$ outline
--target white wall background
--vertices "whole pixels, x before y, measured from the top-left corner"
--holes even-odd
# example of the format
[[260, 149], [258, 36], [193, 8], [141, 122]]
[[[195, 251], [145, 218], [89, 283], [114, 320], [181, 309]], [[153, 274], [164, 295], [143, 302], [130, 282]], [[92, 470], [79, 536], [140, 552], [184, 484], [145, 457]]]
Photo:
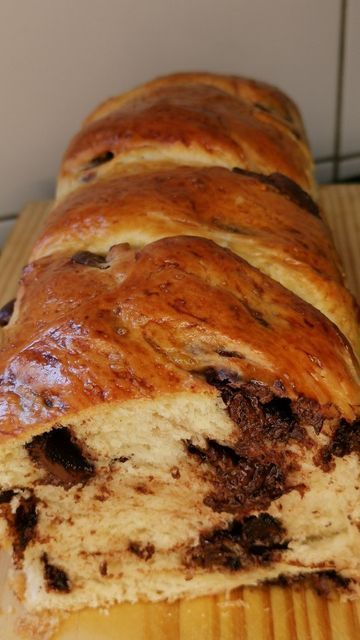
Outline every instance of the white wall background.
[[[84, 116], [100, 101], [157, 75], [176, 70], [210, 70], [248, 75], [276, 83], [295, 98], [303, 113], [315, 157], [324, 158], [333, 154], [340, 10], [342, 0], [38, 0], [0, 0], [0, 215], [16, 211], [28, 200], [51, 197], [56, 174], [63, 151]], [[346, 139], [360, 151], [360, 135], [353, 137], [349, 122]], [[359, 110], [347, 106], [347, 110], [355, 121]], [[325, 162], [321, 167], [326, 178], [331, 167]], [[358, 14], [359, 0], [349, 0]], [[358, 41], [354, 38], [353, 47], [358, 47]]]

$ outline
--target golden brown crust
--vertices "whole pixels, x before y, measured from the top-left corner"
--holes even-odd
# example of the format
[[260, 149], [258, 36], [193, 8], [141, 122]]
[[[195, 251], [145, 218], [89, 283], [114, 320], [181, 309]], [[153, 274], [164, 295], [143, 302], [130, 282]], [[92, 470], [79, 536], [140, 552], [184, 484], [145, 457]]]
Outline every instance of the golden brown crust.
[[279, 89], [270, 84], [234, 75], [223, 75], [204, 72], [181, 72], [156, 78], [132, 90], [118, 96], [110, 98], [98, 106], [86, 119], [83, 124], [87, 124], [106, 115], [134, 98], [148, 93], [159, 88], [170, 86], [200, 84], [214, 87], [252, 105], [256, 108], [281, 119], [291, 127], [297, 135], [306, 140], [306, 136], [301, 116], [297, 107], [293, 101]]
[[111, 111], [103, 117], [91, 120], [74, 138], [65, 154], [59, 184], [59, 193], [63, 194], [116, 165], [118, 171], [129, 162], [137, 162], [147, 158], [202, 165], [222, 165], [230, 168], [236, 166], [263, 173], [282, 172], [308, 191], [314, 191], [309, 150], [300, 133], [295, 133], [289, 122], [229, 93], [208, 84], [164, 84], [147, 88]]
[[354, 301], [344, 287], [337, 263], [338, 259], [326, 227], [320, 218], [315, 204], [305, 194], [297, 193], [295, 185], [278, 175], [267, 179], [260, 175], [235, 172], [221, 167], [177, 167], [124, 176], [110, 174], [83, 189], [79, 189], [60, 202], [53, 211], [45, 228], [34, 248], [32, 260], [58, 251], [68, 252], [85, 249], [105, 254], [109, 246], [128, 240], [132, 246], [138, 247], [162, 237], [187, 234], [203, 236], [231, 249], [314, 305], [334, 321], [353, 344], [360, 347], [356, 306]]
[[324, 224], [317, 214], [309, 211], [305, 203], [302, 207], [276, 187], [276, 180], [265, 182], [260, 174], [240, 173], [220, 167], [207, 167], [203, 168], [180, 166], [170, 169], [122, 176], [112, 173], [82, 189], [75, 191], [57, 205], [52, 212], [41, 235], [35, 245], [32, 255], [32, 260], [59, 251], [66, 251], [92, 247], [95, 242], [101, 243], [101, 250], [105, 251], [117, 233], [131, 235], [134, 229], [148, 230], [158, 236], [181, 235], [187, 229], [192, 236], [197, 229], [200, 235], [210, 230], [215, 233], [242, 234], [275, 244], [277, 248], [331, 278], [341, 282], [341, 276], [336, 265], [338, 258]]
[[199, 375], [209, 367], [226, 368], [246, 379], [255, 379], [282, 391], [290, 398], [307, 397], [332, 408], [333, 416], [353, 420], [357, 414], [360, 398], [356, 367], [349, 345], [334, 325], [320, 313], [240, 258], [205, 239], [190, 237], [177, 237], [160, 240], [135, 253], [123, 244], [113, 248], [106, 260], [79, 253], [76, 258], [44, 258], [30, 265], [25, 271], [19, 303], [18, 318], [8, 326], [8, 345], [2, 350], [0, 364], [2, 409], [0, 427], [2, 437], [37, 433], [43, 425], [69, 419], [81, 410], [105, 402], [120, 401], [182, 391], [215, 393]]

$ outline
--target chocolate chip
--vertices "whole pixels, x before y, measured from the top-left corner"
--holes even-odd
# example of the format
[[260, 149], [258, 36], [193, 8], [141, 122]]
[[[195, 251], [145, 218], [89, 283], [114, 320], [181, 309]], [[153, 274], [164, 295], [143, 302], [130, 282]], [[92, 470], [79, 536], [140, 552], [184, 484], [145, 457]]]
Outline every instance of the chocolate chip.
[[213, 440], [207, 440], [207, 449], [203, 449], [189, 441], [184, 442], [189, 455], [194, 456], [209, 467], [206, 473], [207, 478], [211, 478], [214, 489], [203, 499], [205, 504], [217, 512], [241, 513], [253, 508], [266, 508], [272, 500], [281, 496], [285, 490], [285, 479], [282, 470], [273, 462], [258, 458], [251, 458], [242, 456], [230, 447], [222, 445]]
[[71, 261], [73, 263], [80, 264], [86, 266], [93, 267], [101, 269], [106, 269], [110, 267], [106, 260], [106, 258], [102, 255], [93, 253], [89, 251], [79, 251], [72, 256]]
[[230, 358], [236, 358], [243, 359], [244, 357], [243, 355], [235, 351], [222, 350], [218, 350], [217, 352], [219, 356]]
[[261, 513], [257, 516], [252, 515], [245, 518], [242, 525], [242, 537], [244, 542], [244, 546], [252, 553], [258, 555], [261, 553], [261, 549], [267, 549], [270, 547], [273, 549], [283, 545], [283, 539], [285, 531], [279, 520], [266, 513]]
[[306, 210], [310, 213], [320, 218], [320, 213], [318, 205], [313, 200], [308, 193], [303, 190], [299, 185], [288, 177], [281, 173], [276, 172], [269, 175], [268, 177], [269, 183], [275, 187], [279, 192], [300, 207]]
[[351, 580], [341, 575], [333, 570], [327, 570], [308, 573], [302, 573], [295, 575], [290, 575], [282, 574], [276, 578], [271, 580], [267, 580], [266, 584], [284, 587], [292, 586], [290, 587], [304, 586], [312, 588], [321, 596], [328, 596], [334, 589], [342, 591], [349, 591]]
[[170, 473], [173, 479], [179, 479], [181, 476], [179, 468], [177, 466], [173, 466], [170, 470]]
[[266, 185], [274, 188], [277, 192], [286, 197], [295, 204], [315, 216], [320, 218], [320, 213], [318, 205], [313, 200], [310, 195], [306, 192], [295, 182], [287, 176], [279, 172], [275, 172], [269, 175], [260, 174], [255, 172], [248, 171], [237, 167], [233, 167], [232, 171], [237, 174], [253, 178]]
[[316, 456], [314, 462], [327, 471], [333, 467], [333, 457], [344, 457], [354, 452], [360, 455], [360, 420], [350, 423], [343, 419], [342, 419], [336, 429], [331, 439], [330, 443], [321, 449], [320, 454]]
[[47, 472], [46, 482], [50, 484], [60, 485], [67, 489], [77, 484], [84, 484], [95, 475], [95, 469], [93, 463], [87, 460], [83, 454], [79, 445], [75, 441], [70, 431], [66, 426], [53, 429], [49, 432], [34, 437], [25, 447], [29, 454], [30, 458]]
[[350, 583], [350, 579], [340, 575], [339, 573], [334, 570], [328, 570], [326, 571], [321, 571], [310, 575], [314, 584], [315, 589], [319, 595], [327, 595], [334, 587], [343, 590], [348, 590]]
[[27, 498], [21, 497], [19, 504], [14, 514], [9, 511], [6, 516], [10, 529], [13, 534], [13, 548], [15, 559], [17, 563], [23, 558], [24, 551], [34, 535], [38, 519], [37, 508], [37, 500], [33, 493]]
[[266, 564], [275, 558], [279, 556], [280, 552], [288, 548], [288, 542], [285, 537], [286, 532], [279, 520], [265, 513], [261, 513], [257, 516], [250, 516], [240, 521], [235, 521], [225, 529], [217, 529], [201, 534], [199, 544], [187, 550], [184, 563], [188, 566], [200, 566], [204, 568], [224, 568], [234, 571], [254, 565]]
[[346, 420], [341, 420], [340, 424], [336, 430], [333, 437], [331, 446], [332, 454], [337, 457], [343, 457], [353, 452], [360, 453], [360, 419], [350, 424]]
[[256, 103], [253, 103], [255, 108], [259, 109], [260, 110], [268, 113], [272, 113], [273, 111], [268, 105], [264, 105], [263, 103], [254, 102]]
[[110, 151], [106, 151], [102, 153], [95, 157], [85, 165], [84, 169], [88, 170], [97, 167], [110, 161], [114, 158], [114, 153]]
[[136, 555], [140, 558], [146, 561], [150, 559], [153, 555], [155, 551], [154, 545], [149, 543], [144, 545], [138, 542], [130, 541], [128, 546], [128, 550], [132, 553]]
[[7, 303], [2, 307], [0, 309], [0, 326], [4, 327], [8, 324], [12, 316], [16, 299], [13, 299]]
[[311, 424], [311, 418], [317, 427], [321, 418], [318, 405], [314, 406], [305, 399], [298, 400], [294, 407], [289, 398], [276, 396], [269, 387], [257, 381], [243, 382], [231, 373], [224, 370], [208, 369], [205, 373], [207, 382], [219, 389], [222, 398], [227, 407], [230, 417], [241, 429], [242, 440], [248, 439], [253, 449], [254, 441], [260, 444], [265, 438], [273, 442], [278, 441], [287, 442], [292, 439], [299, 441], [305, 441], [306, 435], [302, 422]]
[[105, 576], [107, 576], [108, 568], [107, 562], [105, 561], [104, 561], [100, 563], [99, 568], [100, 575]]
[[70, 593], [70, 583], [69, 578], [66, 572], [48, 561], [48, 556], [45, 552], [41, 557], [41, 560], [44, 566], [44, 578], [46, 583], [46, 587], [48, 590], [52, 590], [64, 593]]
[[325, 417], [319, 403], [312, 399], [304, 397], [300, 397], [292, 403], [292, 409], [295, 415], [298, 417], [300, 424], [312, 426], [316, 435], [320, 433], [322, 429]]
[[5, 504], [11, 502], [12, 498], [16, 495], [15, 491], [10, 489], [11, 490], [5, 490], [1, 492], [0, 493], [0, 504]]

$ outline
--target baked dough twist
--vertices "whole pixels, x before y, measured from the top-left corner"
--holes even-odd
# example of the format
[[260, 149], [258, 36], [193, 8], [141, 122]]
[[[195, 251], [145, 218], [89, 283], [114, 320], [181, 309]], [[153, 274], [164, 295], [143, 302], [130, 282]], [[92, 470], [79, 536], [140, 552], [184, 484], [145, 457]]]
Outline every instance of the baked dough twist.
[[317, 204], [311, 159], [299, 111], [287, 97], [273, 87], [241, 78], [202, 74], [176, 74], [151, 82], [125, 95], [108, 100], [89, 116], [65, 153], [58, 184], [58, 199], [26, 267], [0, 359], [0, 478], [3, 539], [12, 546], [15, 567], [23, 582], [22, 596], [29, 609], [98, 607], [125, 600], [174, 598], [213, 593], [244, 584], [322, 575], [355, 594], [360, 580], [359, 486], [360, 414], [358, 309], [345, 287], [337, 255]]

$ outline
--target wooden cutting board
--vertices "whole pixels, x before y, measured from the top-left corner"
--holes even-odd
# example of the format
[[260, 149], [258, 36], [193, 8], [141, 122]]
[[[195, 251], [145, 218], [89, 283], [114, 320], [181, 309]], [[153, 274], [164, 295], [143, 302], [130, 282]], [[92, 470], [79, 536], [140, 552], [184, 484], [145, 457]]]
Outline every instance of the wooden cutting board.
[[[342, 602], [338, 599], [328, 600], [305, 588], [296, 589], [290, 588], [268, 587], [253, 589], [248, 588], [235, 590], [229, 596], [207, 597], [173, 603], [122, 605], [116, 606], [105, 612], [86, 610], [73, 614], [61, 622], [58, 630], [47, 637], [54, 640], [360, 640], [360, 602]], [[360, 185], [331, 186], [321, 188], [321, 201], [343, 262], [351, 290], [360, 300]], [[20, 271], [27, 259], [32, 242], [38, 233], [49, 209], [49, 203], [30, 203], [23, 211], [10, 236], [0, 258], [0, 306], [14, 296]], [[0, 640], [18, 640], [23, 637], [17, 627], [23, 613], [10, 594], [6, 578], [8, 561], [4, 553], [0, 558]], [[40, 640], [44, 637], [36, 621], [32, 638]]]

